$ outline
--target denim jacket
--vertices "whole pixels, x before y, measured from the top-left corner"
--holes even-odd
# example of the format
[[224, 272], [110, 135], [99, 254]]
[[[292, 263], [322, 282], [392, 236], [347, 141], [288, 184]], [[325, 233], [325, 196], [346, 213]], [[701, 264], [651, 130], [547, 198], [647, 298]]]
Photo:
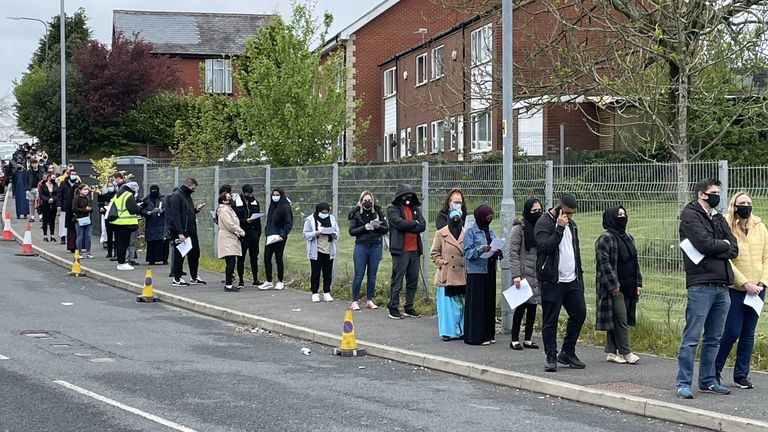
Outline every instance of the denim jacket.
[[[472, 224], [465, 232], [463, 247], [466, 274], [483, 274], [488, 272], [488, 263], [489, 259], [479, 258], [483, 252], [482, 247], [488, 244], [486, 240], [485, 234], [476, 224]], [[491, 240], [496, 237], [493, 229], [489, 228]], [[493, 265], [495, 265], [496, 257], [492, 257]]]

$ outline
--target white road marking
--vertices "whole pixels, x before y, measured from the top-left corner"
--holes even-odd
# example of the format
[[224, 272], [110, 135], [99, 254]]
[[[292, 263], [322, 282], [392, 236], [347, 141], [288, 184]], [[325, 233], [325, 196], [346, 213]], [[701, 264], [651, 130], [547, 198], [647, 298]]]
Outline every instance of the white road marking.
[[75, 304], [71, 302], [62, 302], [61, 304], [64, 306], [72, 306]]
[[123, 404], [112, 399], [105, 397], [62, 380], [56, 380], [55, 383], [81, 394], [113, 406], [117, 408], [145, 418], [172, 429], [184, 432], [197, 432], [192, 429], [154, 415]]
[[10, 360], [10, 358], [3, 355], [0, 355], [0, 361], [5, 360]]

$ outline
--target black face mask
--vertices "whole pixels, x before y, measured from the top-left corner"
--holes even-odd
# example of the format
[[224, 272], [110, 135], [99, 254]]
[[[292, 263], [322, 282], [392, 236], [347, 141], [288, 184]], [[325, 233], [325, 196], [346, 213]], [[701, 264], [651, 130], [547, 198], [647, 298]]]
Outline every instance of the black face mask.
[[750, 205], [737, 205], [736, 208], [736, 212], [740, 219], [748, 219], [750, 216], [752, 212], [752, 206]]
[[627, 226], [628, 220], [628, 218], [626, 217], [618, 217], [617, 220], [617, 226], [620, 231], [625, 231]]
[[530, 223], [535, 225], [539, 218], [541, 217], [542, 213], [540, 210], [539, 212], [533, 213], [527, 213], [524, 215], [526, 220]]
[[706, 201], [709, 206], [713, 208], [715, 208], [719, 205], [720, 201], [720, 195], [718, 194], [714, 194], [706, 193], [707, 197]]
[[159, 190], [150, 190], [150, 197], [154, 198], [158, 198], [160, 195], [160, 194]]
[[364, 202], [362, 205], [363, 209], [368, 210], [370, 210], [372, 207], [372, 203], [368, 202]]

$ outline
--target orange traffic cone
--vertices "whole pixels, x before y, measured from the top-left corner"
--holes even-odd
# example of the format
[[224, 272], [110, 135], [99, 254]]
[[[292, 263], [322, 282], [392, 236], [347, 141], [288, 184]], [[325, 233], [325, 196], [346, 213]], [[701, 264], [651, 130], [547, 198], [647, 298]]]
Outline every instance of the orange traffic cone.
[[365, 356], [366, 354], [363, 349], [357, 349], [356, 341], [351, 309], [347, 309], [345, 312], [343, 324], [343, 332], [342, 334], [340, 348], [334, 348], [333, 353], [343, 357], [350, 357]]
[[31, 227], [29, 223], [26, 224], [24, 239], [21, 247], [20, 253], [14, 255], [21, 256], [38, 256], [38, 254], [33, 252], [32, 243], [31, 231]]
[[137, 302], [157, 302], [158, 300], [154, 295], [153, 287], [152, 270], [148, 268], [146, 271], [145, 276], [144, 285], [141, 294], [137, 298]]
[[80, 257], [78, 248], [76, 249], [73, 256], [73, 260], [70, 273], [68, 274], [78, 277], [81, 273]]
[[11, 223], [10, 214], [9, 212], [5, 212], [4, 225], [4, 227], [1, 240], [4, 241], [10, 241], [14, 240], [12, 235], [11, 228]]

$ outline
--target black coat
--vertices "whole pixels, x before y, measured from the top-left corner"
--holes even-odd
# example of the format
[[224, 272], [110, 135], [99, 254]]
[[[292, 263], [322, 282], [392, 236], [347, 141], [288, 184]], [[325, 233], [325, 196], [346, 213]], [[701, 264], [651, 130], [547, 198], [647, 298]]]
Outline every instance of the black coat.
[[42, 179], [42, 177], [45, 172], [41, 166], [38, 166], [38, 170], [34, 170], [30, 167], [26, 172], [26, 190], [35, 190]]
[[[420, 234], [426, 230], [426, 222], [420, 210], [420, 202], [410, 186], [406, 185], [400, 185], [393, 200], [391, 205], [387, 208], [387, 217], [390, 225], [389, 238], [390, 242], [389, 247], [390, 253], [394, 255], [398, 255], [402, 253], [404, 238], [406, 232], [417, 234], [417, 242], [419, 255], [423, 254], [423, 247]], [[409, 206], [412, 212], [412, 220], [406, 220], [401, 199], [402, 196], [409, 193], [413, 195], [414, 199]]]
[[[52, 191], [49, 190], [46, 184], [41, 184], [39, 188], [39, 194], [41, 201], [41, 205], [50, 209], [55, 210], [58, 204], [57, 201], [58, 189], [54, 180]], [[52, 203], [47, 203], [51, 197], [55, 201]]]
[[141, 208], [140, 213], [145, 219], [145, 241], [162, 241], [165, 231], [165, 204], [162, 205], [162, 212], [160, 212], [162, 203], [163, 203], [165, 198], [162, 194], [156, 199], [152, 200], [152, 196], [148, 195], [141, 201], [145, 204]]
[[[540, 283], [550, 283], [557, 284], [559, 280], [559, 246], [563, 238], [565, 228], [556, 224], [556, 218], [552, 216], [551, 212], [547, 211], [541, 216], [537, 222], [534, 230], [536, 240], [538, 244], [537, 253], [537, 267], [538, 279]], [[573, 241], [573, 246], [575, 257], [577, 278], [583, 283], [583, 276], [582, 263], [580, 255], [579, 241], [577, 225], [574, 221], [570, 221], [569, 225], [571, 229]]]
[[249, 224], [247, 221], [252, 214], [261, 212], [259, 201], [253, 196], [249, 199], [241, 194], [239, 196], [239, 200], [233, 200], [233, 208], [240, 222], [240, 227], [249, 235], [256, 237], [260, 237], [262, 232], [261, 218], [257, 219]]
[[277, 203], [270, 203], [265, 226], [265, 236], [278, 235], [285, 240], [292, 229], [293, 221], [293, 215], [291, 206], [283, 194], [281, 194], [281, 200]]
[[178, 237], [179, 234], [196, 233], [197, 228], [196, 219], [196, 208], [189, 193], [184, 192], [183, 188], [179, 188], [169, 197], [165, 218], [167, 231], [169, 231], [172, 238]]
[[687, 287], [704, 283], [732, 285], [734, 276], [729, 260], [738, 256], [739, 251], [737, 241], [731, 232], [725, 219], [721, 214], [717, 213], [710, 218], [698, 202], [694, 201], [685, 206], [680, 216], [679, 236], [681, 242], [687, 238], [699, 252], [705, 256], [699, 264], [695, 264], [683, 253]]
[[[355, 244], [382, 244], [382, 235], [388, 234], [389, 227], [385, 216], [380, 206], [375, 205], [372, 211], [361, 211], [359, 206], [355, 207], [348, 215], [349, 225], [348, 231], [350, 236], [355, 237]], [[379, 227], [369, 231], [364, 226], [377, 218], [380, 223]]]

